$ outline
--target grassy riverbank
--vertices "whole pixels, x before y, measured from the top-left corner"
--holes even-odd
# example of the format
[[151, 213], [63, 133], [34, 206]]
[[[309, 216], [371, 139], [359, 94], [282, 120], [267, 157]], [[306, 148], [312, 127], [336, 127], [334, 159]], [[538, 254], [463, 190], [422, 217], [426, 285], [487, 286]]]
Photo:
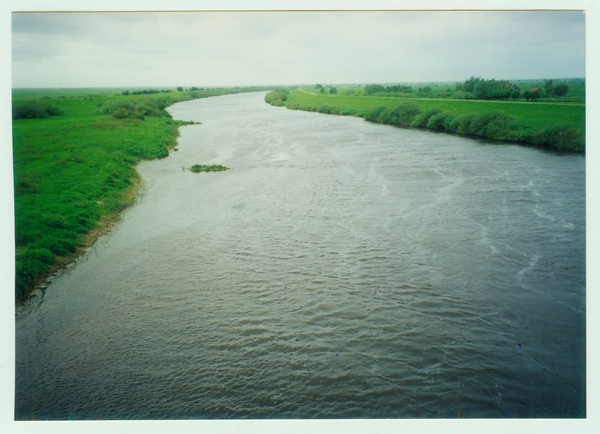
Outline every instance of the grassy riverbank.
[[[576, 152], [585, 152], [585, 103], [547, 100], [541, 100], [537, 102], [515, 101], [493, 101], [384, 97], [357, 96], [341, 94], [321, 94], [313, 88], [306, 87], [293, 90], [286, 95], [285, 100], [267, 95], [266, 101], [274, 105], [280, 105], [288, 108], [332, 114], [357, 116], [375, 122], [398, 125], [423, 127], [448, 132], [472, 135], [500, 140], [513, 141], [547, 147], [563, 151]], [[403, 108], [407, 108], [407, 101], [412, 102], [413, 108], [419, 108], [412, 117], [402, 117]]]
[[[258, 90], [253, 88], [235, 88], [134, 95], [123, 95], [121, 90], [91, 89], [13, 90], [13, 117], [31, 116], [31, 118], [13, 120], [13, 161], [15, 196], [16, 299], [23, 299], [54, 270], [69, 263], [111, 226], [125, 207], [132, 203], [141, 181], [134, 166], [143, 159], [165, 158], [169, 154], [168, 149], [175, 145], [179, 126], [187, 123], [173, 120], [164, 109], [173, 103], [198, 98]], [[47, 106], [54, 107], [51, 114], [39, 109]]]

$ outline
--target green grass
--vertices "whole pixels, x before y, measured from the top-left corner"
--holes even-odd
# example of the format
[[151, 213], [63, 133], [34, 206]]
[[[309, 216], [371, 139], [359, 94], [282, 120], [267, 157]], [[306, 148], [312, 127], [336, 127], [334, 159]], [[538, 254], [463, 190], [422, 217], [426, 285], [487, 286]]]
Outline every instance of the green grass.
[[[480, 114], [488, 112], [501, 111], [514, 119], [512, 130], [516, 133], [512, 136], [526, 143], [532, 141], [531, 137], [535, 136], [543, 131], [561, 126], [568, 126], [584, 134], [585, 130], [585, 103], [544, 99], [534, 102], [528, 102], [524, 100], [508, 101], [457, 100], [447, 99], [379, 97], [343, 95], [343, 89], [339, 89], [337, 95], [322, 95], [313, 87], [306, 87], [291, 91], [283, 104], [289, 108], [363, 117], [368, 108], [378, 106], [392, 108], [404, 101], [416, 101], [424, 112], [437, 107], [456, 116], [474, 113]], [[319, 110], [325, 103], [328, 111]]]
[[[165, 98], [165, 94], [130, 96], [123, 96], [110, 92], [94, 90], [47, 90], [13, 89], [13, 103], [28, 101], [41, 101], [55, 105], [64, 111], [64, 115], [40, 119], [22, 119], [13, 121], [13, 151], [16, 260], [16, 299], [20, 300], [27, 297], [35, 285], [39, 283], [53, 270], [69, 262], [105, 230], [134, 199], [140, 179], [134, 167], [142, 159], [162, 158], [168, 156], [168, 149], [176, 144], [179, 126], [187, 123], [173, 120], [163, 109], [140, 118], [115, 119], [111, 113], [99, 114], [97, 107], [115, 103], [109, 101], [147, 101], [153, 98]], [[200, 93], [174, 92], [167, 94], [168, 104], [193, 98], [240, 92], [244, 89], [214, 89]]]

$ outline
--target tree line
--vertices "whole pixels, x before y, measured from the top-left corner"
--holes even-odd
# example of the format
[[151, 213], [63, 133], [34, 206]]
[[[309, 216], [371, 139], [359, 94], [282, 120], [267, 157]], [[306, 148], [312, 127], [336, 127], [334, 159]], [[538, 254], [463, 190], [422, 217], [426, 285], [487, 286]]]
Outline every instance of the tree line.
[[[417, 88], [406, 85], [394, 85], [384, 86], [380, 84], [367, 84], [362, 91], [362, 95], [369, 96], [427, 97], [435, 97], [461, 99], [500, 100], [515, 100], [523, 98], [531, 102], [543, 97], [561, 97], [566, 95], [569, 90], [568, 84], [562, 83], [554, 86], [552, 80], [547, 81], [544, 89], [534, 88], [523, 90], [506, 80], [486, 79], [479, 77], [472, 76], [463, 82], [456, 83], [453, 92], [449, 86], [445, 92], [434, 93], [432, 87], [428, 85]], [[355, 94], [347, 91], [346, 94]]]

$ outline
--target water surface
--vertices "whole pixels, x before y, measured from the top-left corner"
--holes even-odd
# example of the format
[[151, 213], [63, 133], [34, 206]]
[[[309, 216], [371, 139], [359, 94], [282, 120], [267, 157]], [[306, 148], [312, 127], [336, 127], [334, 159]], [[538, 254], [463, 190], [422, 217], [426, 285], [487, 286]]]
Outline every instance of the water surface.
[[[20, 308], [16, 319], [16, 419], [348, 418], [479, 417], [585, 417], [585, 159], [581, 156], [558, 155], [524, 147], [368, 123], [359, 118], [331, 116], [272, 107], [263, 102], [263, 92], [183, 102], [169, 108], [175, 118], [203, 123], [181, 128], [178, 150], [165, 159], [139, 164], [146, 186], [136, 205], [126, 211], [121, 222], [72, 268], [63, 271], [42, 295]], [[232, 170], [197, 174], [181, 169], [195, 164], [223, 164]]]

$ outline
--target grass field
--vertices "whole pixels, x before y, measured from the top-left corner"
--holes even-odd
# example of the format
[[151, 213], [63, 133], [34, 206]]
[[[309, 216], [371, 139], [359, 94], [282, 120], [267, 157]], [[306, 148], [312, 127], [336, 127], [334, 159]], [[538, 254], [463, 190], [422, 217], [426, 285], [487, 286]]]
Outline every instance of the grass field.
[[[248, 89], [216, 89], [200, 92], [172, 92], [167, 94], [123, 96], [118, 91], [102, 89], [42, 90], [18, 89], [13, 91], [13, 105], [28, 101], [49, 103], [63, 110], [65, 115], [36, 119], [13, 120], [13, 167], [15, 192], [16, 292], [17, 299], [23, 298], [54, 269], [68, 263], [108, 227], [123, 209], [133, 201], [140, 181], [134, 166], [142, 159], [162, 158], [168, 155], [167, 149], [175, 144], [179, 126], [186, 123], [175, 121], [163, 110], [156, 107], [157, 98], [162, 98], [160, 107], [179, 101], [243, 91]], [[99, 114], [98, 105], [133, 104], [151, 114], [144, 116], [140, 110], [135, 116], [117, 119], [111, 114]]]
[[304, 87], [291, 91], [283, 105], [302, 110], [318, 111], [324, 104], [335, 107], [336, 114], [350, 115], [364, 117], [367, 109], [378, 106], [386, 107], [391, 109], [404, 101], [413, 101], [419, 104], [423, 112], [433, 109], [440, 109], [457, 117], [461, 115], [477, 114], [500, 111], [514, 119], [510, 137], [527, 143], [542, 132], [561, 126], [569, 127], [579, 132], [582, 136], [585, 131], [585, 102], [548, 99], [542, 99], [536, 102], [528, 102], [524, 100], [494, 101], [441, 99], [429, 98], [406, 98], [361, 96], [343, 95], [343, 88], [339, 88], [337, 95], [325, 95], [320, 93], [313, 87]]

